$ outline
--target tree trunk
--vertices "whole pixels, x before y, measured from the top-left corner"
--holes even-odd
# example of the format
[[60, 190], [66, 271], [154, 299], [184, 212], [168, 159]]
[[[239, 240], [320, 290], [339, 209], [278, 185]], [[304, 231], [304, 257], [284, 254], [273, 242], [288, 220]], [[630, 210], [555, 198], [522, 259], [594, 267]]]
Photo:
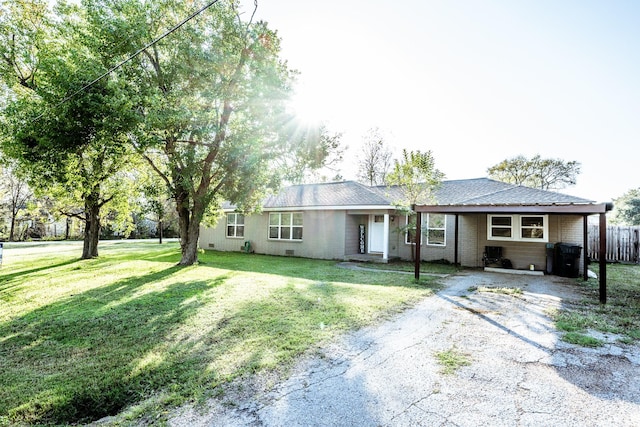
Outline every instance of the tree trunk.
[[189, 200], [186, 192], [182, 192], [176, 195], [176, 210], [178, 215], [179, 221], [179, 226], [180, 240], [181, 250], [184, 255], [188, 240], [188, 236], [190, 220]]
[[192, 265], [198, 262], [198, 251], [199, 229], [199, 224], [195, 225], [192, 221], [193, 226], [189, 227], [188, 236], [185, 246], [182, 252], [182, 257], [179, 265], [183, 265], [185, 266]]
[[192, 265], [198, 262], [198, 245], [200, 224], [204, 214], [204, 209], [202, 201], [195, 201], [189, 210], [188, 205], [183, 198], [182, 204], [178, 204], [178, 211], [181, 236], [180, 234], [182, 255], [179, 265], [185, 266]]
[[97, 200], [94, 204], [92, 200], [87, 200], [85, 203], [85, 211], [86, 219], [82, 259], [89, 259], [98, 257], [98, 245], [101, 225], [100, 222], [100, 206]]
[[162, 244], [163, 242], [163, 221], [161, 220], [158, 221], [159, 240], [159, 244]]
[[10, 229], [9, 240], [10, 241], [12, 242], [15, 241], [15, 231], [16, 215], [14, 214], [12, 214], [11, 219]]

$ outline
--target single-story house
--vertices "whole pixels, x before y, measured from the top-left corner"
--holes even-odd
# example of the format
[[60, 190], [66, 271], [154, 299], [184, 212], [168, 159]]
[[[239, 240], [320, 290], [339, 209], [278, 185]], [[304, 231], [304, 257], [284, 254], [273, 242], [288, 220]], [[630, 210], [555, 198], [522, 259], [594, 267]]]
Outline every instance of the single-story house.
[[[487, 249], [499, 249], [500, 258], [507, 259], [509, 268], [545, 271], [549, 246], [558, 242], [585, 248], [587, 216], [597, 214], [603, 215], [611, 206], [561, 193], [514, 185], [485, 178], [444, 181], [435, 193], [434, 204], [413, 206], [420, 217], [423, 231], [417, 248], [415, 242], [415, 229], [411, 232], [410, 220], [394, 203], [402, 199], [399, 187], [370, 186], [351, 181], [289, 186], [265, 200], [260, 214], [244, 215], [230, 205], [224, 206], [225, 215], [214, 228], [201, 228], [199, 245], [205, 249], [228, 251], [252, 250], [256, 253], [324, 259], [357, 259], [378, 258], [383, 261], [394, 258], [412, 260], [417, 252], [420, 260], [443, 260], [469, 267], [482, 267], [488, 263]], [[586, 277], [585, 249], [580, 252], [579, 272]]]

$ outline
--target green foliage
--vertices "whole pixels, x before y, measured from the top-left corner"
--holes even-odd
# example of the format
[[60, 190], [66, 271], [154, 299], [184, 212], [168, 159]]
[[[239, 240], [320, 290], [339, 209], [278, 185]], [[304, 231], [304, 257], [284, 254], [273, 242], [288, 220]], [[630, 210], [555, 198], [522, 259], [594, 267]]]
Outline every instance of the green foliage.
[[559, 189], [576, 184], [577, 175], [580, 173], [581, 166], [579, 162], [573, 161], [566, 161], [559, 159], [543, 159], [539, 154], [530, 159], [521, 155], [513, 158], [504, 160], [497, 164], [488, 168], [487, 172], [490, 178], [517, 185], [522, 185], [545, 190]]
[[7, 65], [0, 70], [0, 77], [12, 95], [2, 112], [2, 151], [14, 160], [35, 189], [65, 203], [62, 208], [65, 215], [78, 217], [85, 221], [85, 246], [82, 257], [97, 257], [97, 241], [101, 224], [101, 209], [110, 203], [112, 208], [108, 216], [126, 230], [128, 194], [123, 190], [128, 184], [122, 172], [133, 152], [127, 137], [137, 122], [138, 114], [133, 107], [135, 98], [126, 80], [114, 75], [95, 81], [105, 70], [105, 59], [81, 8], [70, 6], [47, 10], [47, 2], [21, 1], [17, 7], [10, 7], [0, 34], [4, 47], [1, 53]]
[[611, 222], [617, 224], [632, 226], [640, 225], [640, 188], [630, 190], [620, 197], [614, 200], [614, 209], [612, 213]]
[[[250, 211], [257, 207], [269, 189], [277, 188], [282, 180], [303, 169], [323, 165], [328, 153], [337, 149], [336, 139], [321, 133], [319, 138], [292, 138], [291, 118], [284, 109], [295, 74], [280, 57], [280, 38], [263, 22], [246, 22], [236, 1], [222, 0], [161, 41], [146, 48], [122, 72], [122, 78], [133, 84], [139, 97], [137, 108], [145, 116], [133, 137], [136, 148], [160, 177], [175, 201], [179, 218], [183, 253], [181, 264], [195, 263], [199, 226], [208, 213], [217, 211], [223, 199], [239, 205], [239, 210]], [[113, 55], [126, 56], [148, 44], [166, 31], [168, 23], [177, 23], [193, 13], [191, 2], [87, 0], [84, 4], [96, 35]]]
[[425, 152], [418, 151], [408, 151], [403, 148], [401, 159], [395, 161], [392, 171], [388, 174], [387, 179], [388, 184], [392, 186], [398, 186], [402, 196], [400, 200], [395, 201], [395, 204], [406, 209], [410, 209], [412, 205], [419, 204], [427, 204], [434, 201], [434, 195], [435, 191], [441, 184], [444, 174], [435, 167], [435, 161], [430, 150]]
[[[199, 265], [186, 268], [176, 267], [181, 252], [176, 244], [160, 245], [149, 243], [105, 242], [100, 259], [80, 260], [73, 256], [74, 245], [37, 246], [21, 249], [11, 246], [5, 247], [5, 263], [0, 271], [0, 351], [2, 357], [0, 376], [0, 419], [15, 424], [68, 424], [85, 423], [132, 408], [156, 424], [165, 407], [188, 401], [203, 401], [220, 390], [220, 386], [240, 376], [270, 369], [286, 369], [296, 357], [311, 347], [345, 330], [374, 322], [430, 294], [430, 288], [413, 285], [411, 275], [345, 270], [328, 261], [242, 254], [204, 252]], [[135, 420], [130, 424], [146, 424], [145, 420]]]

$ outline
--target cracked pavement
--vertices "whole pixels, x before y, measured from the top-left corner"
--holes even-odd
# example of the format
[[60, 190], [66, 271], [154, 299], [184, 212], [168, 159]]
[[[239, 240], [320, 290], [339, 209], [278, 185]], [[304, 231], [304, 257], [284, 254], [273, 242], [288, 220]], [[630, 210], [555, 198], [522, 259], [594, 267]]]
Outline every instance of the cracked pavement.
[[[274, 382], [262, 381], [258, 387], [238, 384], [221, 398], [212, 400], [205, 411], [184, 407], [169, 420], [169, 425], [232, 426], [589, 426], [640, 426], [640, 346], [617, 343], [616, 337], [598, 336], [608, 344], [596, 349], [579, 347], [563, 342], [547, 314], [549, 309], [560, 308], [564, 299], [579, 299], [574, 280], [550, 276], [526, 276], [479, 272], [466, 272], [443, 279], [444, 289], [389, 321], [350, 333], [300, 360], [288, 377]], [[449, 375], [443, 373], [434, 353], [451, 349], [464, 354], [472, 362]], [[524, 292], [519, 296], [474, 291], [476, 286], [499, 287], [520, 287]]]

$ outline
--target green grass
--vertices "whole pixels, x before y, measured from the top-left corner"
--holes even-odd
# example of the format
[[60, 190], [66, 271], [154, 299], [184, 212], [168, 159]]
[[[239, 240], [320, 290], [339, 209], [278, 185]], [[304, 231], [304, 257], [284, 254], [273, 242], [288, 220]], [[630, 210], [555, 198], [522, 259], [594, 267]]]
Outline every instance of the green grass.
[[[593, 345], [579, 343], [580, 339], [571, 336], [568, 334], [584, 334], [591, 330], [620, 335], [620, 341], [627, 344], [640, 342], [640, 266], [636, 265], [611, 264], [607, 266], [607, 303], [603, 305], [599, 303], [599, 280], [590, 278], [586, 283], [581, 280], [577, 282], [584, 296], [582, 300], [574, 303], [568, 304], [562, 309], [551, 314], [559, 330], [566, 332], [564, 339], [577, 344], [591, 346]], [[589, 266], [594, 272], [598, 273], [598, 265]]]
[[[415, 265], [413, 262], [396, 260], [393, 260], [388, 263], [366, 263], [362, 265], [368, 268], [408, 272], [415, 272]], [[421, 273], [444, 274], [454, 274], [462, 269], [450, 263], [440, 262], [423, 262], [421, 264]]]
[[197, 402], [220, 393], [224, 384], [236, 378], [264, 370], [288, 368], [296, 356], [343, 331], [369, 324], [403, 309], [432, 292], [428, 279], [417, 285], [409, 275], [355, 271], [338, 268], [336, 262], [232, 253], [208, 252], [200, 255], [201, 264], [190, 267], [176, 267], [179, 256], [178, 244], [102, 243], [99, 259], [79, 260], [80, 247], [60, 246], [5, 249], [0, 280], [0, 424], [68, 424], [89, 422], [110, 415], [121, 414], [119, 419], [160, 416], [166, 408], [189, 401]]
[[443, 374], [450, 375], [454, 374], [457, 370], [464, 366], [469, 366], [471, 362], [468, 356], [458, 350], [454, 347], [447, 350], [435, 353], [435, 356], [438, 362], [441, 366], [441, 371]]
[[576, 332], [568, 332], [563, 335], [562, 340], [569, 343], [585, 347], [589, 347], [594, 348], [602, 346], [604, 343], [600, 340], [594, 337], [584, 334]]

